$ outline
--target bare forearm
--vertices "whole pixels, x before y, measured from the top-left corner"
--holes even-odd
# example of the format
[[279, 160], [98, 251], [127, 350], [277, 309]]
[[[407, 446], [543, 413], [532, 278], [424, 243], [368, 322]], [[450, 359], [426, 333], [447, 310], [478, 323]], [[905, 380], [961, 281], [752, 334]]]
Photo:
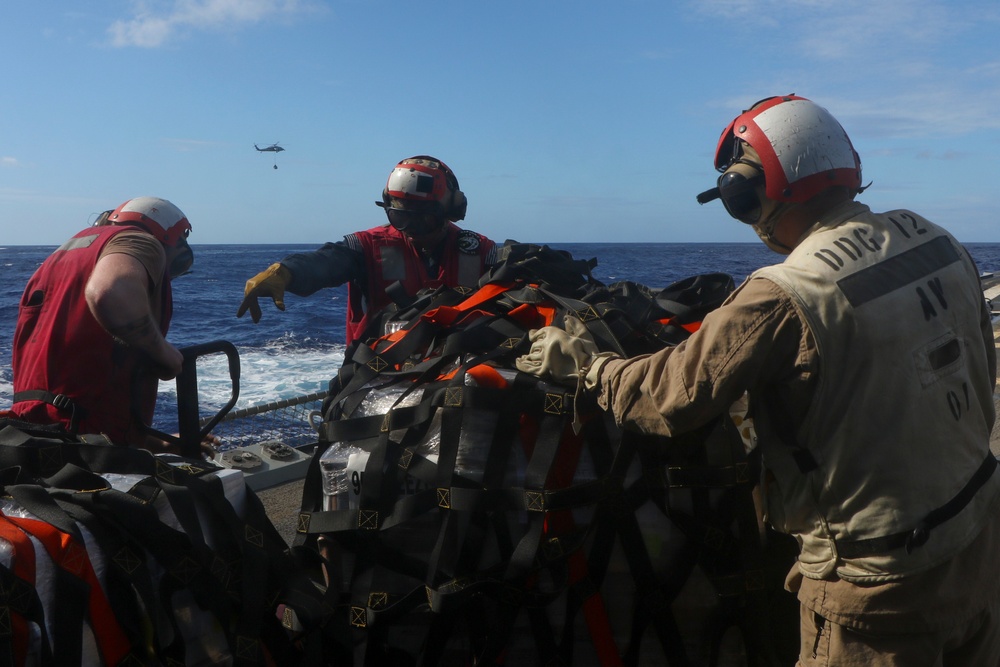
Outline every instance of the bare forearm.
[[102, 324], [115, 338], [128, 345], [142, 350], [155, 357], [155, 352], [166, 343], [158, 327], [148, 313], [132, 320], [113, 325], [105, 319]]
[[182, 360], [180, 352], [166, 341], [152, 314], [145, 271], [140, 264], [123, 255], [112, 255], [101, 260], [87, 285], [86, 298], [90, 311], [105, 330], [122, 342], [144, 353], [156, 364], [164, 367], [168, 372], [160, 374], [162, 379], [174, 376], [179, 371]]

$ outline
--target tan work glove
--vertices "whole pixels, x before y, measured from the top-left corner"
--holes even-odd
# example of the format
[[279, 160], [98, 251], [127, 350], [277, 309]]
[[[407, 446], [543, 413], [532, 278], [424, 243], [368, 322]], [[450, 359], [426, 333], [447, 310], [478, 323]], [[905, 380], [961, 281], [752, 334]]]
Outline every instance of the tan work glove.
[[529, 352], [515, 360], [515, 365], [518, 370], [566, 385], [575, 386], [579, 380], [580, 369], [587, 367], [599, 352], [596, 344], [584, 325], [579, 319], [567, 317], [565, 323], [565, 330], [551, 326], [529, 332], [529, 339], [532, 343]]
[[290, 271], [280, 263], [276, 263], [247, 281], [245, 288], [245, 295], [236, 315], [240, 319], [245, 313], [249, 309], [253, 322], [258, 323], [261, 317], [261, 311], [258, 301], [258, 297], [271, 297], [278, 310], [285, 311], [283, 298], [285, 290], [292, 277]]

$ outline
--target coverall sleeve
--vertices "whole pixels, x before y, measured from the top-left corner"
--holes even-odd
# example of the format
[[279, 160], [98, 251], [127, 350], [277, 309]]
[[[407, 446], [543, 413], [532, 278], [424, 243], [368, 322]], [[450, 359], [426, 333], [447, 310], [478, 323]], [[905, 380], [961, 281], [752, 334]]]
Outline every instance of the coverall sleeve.
[[[723, 413], [746, 392], [772, 384], [783, 385], [781, 389], [768, 391], [769, 395], [786, 397], [793, 402], [804, 400], [804, 394], [812, 391], [816, 360], [814, 347], [808, 344], [804, 325], [790, 298], [772, 282], [759, 277], [743, 284], [725, 304], [706, 316], [699, 330], [679, 345], [648, 355], [608, 361], [600, 371], [598, 402], [601, 407], [612, 411], [618, 423], [625, 427], [656, 435], [674, 436], [696, 429]], [[808, 402], [792, 407], [792, 412], [804, 412]]]
[[315, 251], [292, 254], [281, 260], [281, 264], [288, 268], [293, 278], [287, 287], [288, 291], [299, 296], [308, 296], [323, 288], [339, 286], [352, 280], [364, 286], [366, 275], [364, 255], [359, 248], [352, 247], [348, 242], [350, 236], [343, 241], [327, 243]]

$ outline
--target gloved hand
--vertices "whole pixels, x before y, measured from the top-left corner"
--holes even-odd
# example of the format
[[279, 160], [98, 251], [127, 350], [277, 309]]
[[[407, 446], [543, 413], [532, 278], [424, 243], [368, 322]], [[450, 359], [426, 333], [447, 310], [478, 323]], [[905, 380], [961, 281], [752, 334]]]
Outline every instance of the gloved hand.
[[280, 263], [276, 263], [247, 281], [245, 288], [245, 295], [237, 313], [237, 317], [241, 318], [249, 308], [253, 322], [258, 323], [261, 317], [261, 311], [258, 301], [258, 297], [271, 297], [278, 310], [285, 311], [283, 298], [285, 290], [292, 277], [290, 271]]
[[595, 342], [579, 319], [567, 317], [565, 323], [565, 330], [551, 326], [529, 332], [529, 339], [532, 344], [528, 354], [515, 359], [515, 365], [518, 370], [551, 380], [560, 384], [575, 386], [579, 377], [580, 369], [587, 367], [599, 351]]

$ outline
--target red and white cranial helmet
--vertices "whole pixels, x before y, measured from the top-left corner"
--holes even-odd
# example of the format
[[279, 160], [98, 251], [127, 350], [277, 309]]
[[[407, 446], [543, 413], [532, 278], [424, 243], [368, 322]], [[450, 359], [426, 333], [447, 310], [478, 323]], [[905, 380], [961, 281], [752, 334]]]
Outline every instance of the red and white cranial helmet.
[[713, 164], [720, 173], [715, 187], [697, 195], [697, 201], [702, 204], [719, 198], [732, 218], [751, 225], [766, 245], [785, 255], [792, 249], [778, 241], [775, 235], [778, 222], [787, 211], [834, 187], [845, 187], [853, 196], [862, 191], [860, 159], [844, 129], [828, 111], [809, 100], [795, 95], [765, 98], [739, 115], [724, 129], [717, 146]]
[[453, 222], [464, 219], [467, 207], [467, 201], [459, 186], [456, 176], [446, 164], [431, 156], [421, 155], [405, 159], [398, 163], [389, 175], [382, 197], [382, 202], [375, 202], [384, 208], [391, 209], [402, 209], [430, 213]]
[[152, 234], [164, 245], [170, 247], [176, 246], [179, 241], [186, 238], [191, 229], [191, 225], [182, 211], [169, 201], [154, 197], [138, 197], [124, 202], [107, 217], [113, 224], [137, 226]]
[[843, 127], [826, 109], [805, 98], [793, 95], [766, 98], [735, 118], [723, 132], [716, 149], [715, 168], [723, 173], [743, 156], [743, 141], [755, 150], [764, 175], [765, 196], [779, 202], [804, 202], [830, 187], [844, 186], [855, 192], [861, 188], [861, 164], [860, 159]]

